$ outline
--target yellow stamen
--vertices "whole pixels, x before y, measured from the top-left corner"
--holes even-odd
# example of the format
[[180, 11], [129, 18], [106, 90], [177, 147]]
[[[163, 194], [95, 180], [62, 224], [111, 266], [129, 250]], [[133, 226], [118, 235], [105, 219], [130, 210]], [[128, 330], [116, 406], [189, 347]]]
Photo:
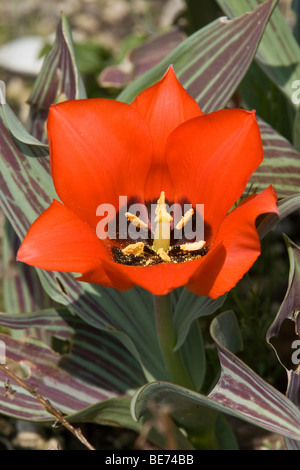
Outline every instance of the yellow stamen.
[[123, 254], [127, 255], [131, 255], [132, 254], [136, 256], [143, 254], [144, 250], [144, 243], [142, 242], [136, 242], [138, 243], [131, 244], [126, 247], [123, 249], [122, 250]]
[[167, 262], [171, 262], [171, 258], [168, 255], [164, 250], [163, 248], [159, 248], [157, 252], [157, 253], [163, 261]]
[[202, 249], [206, 244], [206, 242], [202, 240], [201, 241], [190, 243], [188, 243], [180, 245], [181, 250], [186, 251], [194, 251]]
[[126, 212], [125, 215], [130, 222], [134, 225], [139, 228], [148, 229], [148, 228], [147, 224], [143, 222], [140, 218], [135, 215], [130, 213], [131, 212]]
[[166, 254], [170, 246], [170, 223], [173, 219], [169, 213], [167, 212], [165, 200], [165, 194], [163, 190], [157, 202], [157, 206], [155, 211], [156, 215], [155, 221], [157, 224], [155, 232], [154, 237], [153, 249], [158, 252], [159, 249], [162, 248]]
[[177, 224], [175, 228], [178, 230], [179, 230], [184, 227], [184, 226], [192, 217], [194, 213], [194, 209], [192, 208], [190, 208]]

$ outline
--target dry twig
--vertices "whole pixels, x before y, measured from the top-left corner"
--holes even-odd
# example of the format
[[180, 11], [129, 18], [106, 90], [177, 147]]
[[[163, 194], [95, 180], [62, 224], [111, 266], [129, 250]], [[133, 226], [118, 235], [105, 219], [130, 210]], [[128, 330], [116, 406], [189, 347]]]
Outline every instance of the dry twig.
[[90, 450], [96, 450], [87, 440], [82, 433], [81, 428], [75, 428], [63, 417], [62, 413], [51, 404], [50, 401], [44, 398], [40, 395], [35, 390], [30, 387], [20, 378], [4, 364], [0, 364], [0, 370], [3, 370], [8, 376], [14, 380], [23, 388], [40, 402], [43, 407], [52, 415], [56, 418], [56, 421], [60, 422], [63, 426], [69, 430], [76, 438], [80, 440], [82, 444], [86, 446]]

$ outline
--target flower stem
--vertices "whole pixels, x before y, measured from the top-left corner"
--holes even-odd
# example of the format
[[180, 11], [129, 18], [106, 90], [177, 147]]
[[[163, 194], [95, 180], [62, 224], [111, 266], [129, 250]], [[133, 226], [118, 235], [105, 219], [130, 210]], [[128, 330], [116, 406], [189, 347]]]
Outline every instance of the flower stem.
[[158, 296], [154, 295], [154, 306], [157, 334], [158, 340], [165, 364], [174, 382], [175, 383], [190, 389], [194, 389], [194, 385], [185, 368], [179, 351], [173, 351], [177, 340], [173, 320], [171, 300], [170, 295]]

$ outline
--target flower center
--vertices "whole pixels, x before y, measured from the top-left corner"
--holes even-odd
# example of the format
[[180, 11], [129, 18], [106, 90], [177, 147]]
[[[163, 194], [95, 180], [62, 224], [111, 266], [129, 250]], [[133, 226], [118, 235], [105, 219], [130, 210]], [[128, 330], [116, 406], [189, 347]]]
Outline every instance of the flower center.
[[[190, 243], [185, 243], [171, 246], [171, 225], [173, 218], [167, 209], [164, 191], [161, 191], [160, 197], [158, 198], [155, 211], [155, 230], [152, 230], [152, 235], [154, 232], [153, 243], [149, 244], [142, 241], [130, 244], [123, 248], [112, 247], [113, 253], [115, 261], [122, 264], [146, 266], [162, 263], [180, 263], [197, 259], [203, 256], [207, 253], [208, 249], [206, 242], [202, 240]], [[133, 225], [143, 230], [148, 230], [148, 225], [138, 217], [126, 211], [125, 216]], [[182, 229], [193, 216], [195, 210], [189, 209], [175, 226], [176, 230]]]

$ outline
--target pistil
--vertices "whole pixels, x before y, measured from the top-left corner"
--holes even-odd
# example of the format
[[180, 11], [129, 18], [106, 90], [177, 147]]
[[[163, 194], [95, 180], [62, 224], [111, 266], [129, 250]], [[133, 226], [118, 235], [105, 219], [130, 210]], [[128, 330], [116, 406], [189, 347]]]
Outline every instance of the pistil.
[[167, 212], [165, 200], [165, 194], [163, 190], [157, 202], [157, 206], [155, 211], [156, 215], [155, 221], [157, 225], [154, 236], [153, 249], [157, 252], [162, 249], [166, 254], [170, 247], [170, 224], [173, 219], [171, 215]]

